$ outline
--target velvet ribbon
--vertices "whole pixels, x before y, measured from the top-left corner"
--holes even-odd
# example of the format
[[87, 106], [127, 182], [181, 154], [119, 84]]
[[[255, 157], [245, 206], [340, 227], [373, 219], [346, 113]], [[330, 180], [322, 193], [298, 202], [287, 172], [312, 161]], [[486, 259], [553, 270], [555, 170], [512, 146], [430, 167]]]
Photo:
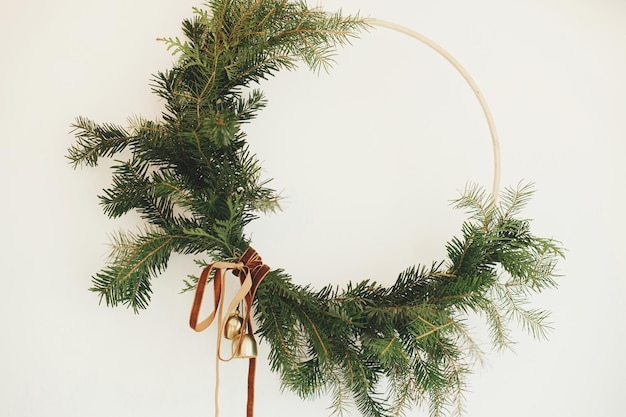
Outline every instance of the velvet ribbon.
[[[219, 413], [218, 399], [219, 395], [219, 360], [228, 361], [233, 359], [234, 355], [228, 358], [223, 358], [220, 350], [225, 320], [233, 313], [240, 302], [245, 302], [246, 306], [242, 328], [242, 333], [246, 328], [248, 334], [253, 335], [251, 319], [252, 304], [257, 288], [270, 269], [262, 260], [260, 256], [253, 248], [249, 247], [238, 262], [214, 262], [207, 266], [202, 272], [197, 284], [189, 322], [191, 328], [198, 332], [205, 330], [217, 319], [218, 333], [216, 359], [215, 412], [215, 416], [218, 417]], [[213, 279], [214, 287], [214, 304], [212, 312], [204, 319], [199, 321], [200, 310], [206, 286], [213, 270], [215, 270]], [[256, 368], [256, 358], [249, 358], [246, 417], [253, 417], [254, 401], [254, 384]], [[226, 273], [229, 269], [239, 279], [240, 287], [226, 309], [227, 313], [223, 314], [226, 280]]]

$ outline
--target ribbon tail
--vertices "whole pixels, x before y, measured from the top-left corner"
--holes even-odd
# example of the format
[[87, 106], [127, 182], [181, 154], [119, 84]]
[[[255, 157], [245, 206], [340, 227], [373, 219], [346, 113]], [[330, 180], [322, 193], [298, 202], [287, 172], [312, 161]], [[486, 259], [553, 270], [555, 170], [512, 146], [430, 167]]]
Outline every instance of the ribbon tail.
[[254, 403], [255, 385], [256, 363], [256, 358], [249, 358], [248, 375], [247, 399], [246, 414], [247, 417], [253, 417], [254, 413]]

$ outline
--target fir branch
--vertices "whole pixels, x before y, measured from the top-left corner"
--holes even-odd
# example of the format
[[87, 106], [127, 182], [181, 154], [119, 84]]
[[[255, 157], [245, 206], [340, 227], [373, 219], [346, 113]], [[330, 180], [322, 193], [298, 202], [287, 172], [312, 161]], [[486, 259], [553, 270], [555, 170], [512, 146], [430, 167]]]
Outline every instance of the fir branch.
[[71, 125], [72, 131], [77, 139], [77, 142], [69, 148], [67, 157], [71, 162], [74, 168], [80, 165], [96, 166], [99, 158], [112, 156], [126, 148], [129, 145], [137, 140], [130, 135], [122, 127], [108, 123], [100, 125], [89, 119], [82, 117], [77, 117], [75, 122]]
[[150, 277], [166, 268], [171, 251], [169, 247], [172, 243], [173, 237], [168, 234], [155, 230], [148, 230], [144, 235], [134, 235], [121, 232], [117, 235], [111, 258], [112, 263], [95, 276], [93, 280], [94, 286], [90, 289], [99, 294], [101, 300], [104, 299], [109, 306], [114, 306], [121, 302], [132, 307], [135, 311], [145, 308], [151, 297]]
[[532, 196], [534, 187], [532, 183], [525, 183], [519, 182], [516, 188], [507, 187], [500, 197], [501, 201], [501, 210], [503, 213], [501, 216], [504, 221], [519, 214], [523, 208], [525, 208], [528, 202]]
[[490, 205], [491, 197], [487, 195], [486, 191], [477, 184], [470, 184], [472, 183], [466, 185], [465, 190], [463, 191], [458, 199], [453, 201], [453, 207], [457, 209], [461, 209], [465, 211], [469, 214], [471, 219], [476, 220], [485, 225], [489, 224], [490, 213], [491, 209]]
[[528, 304], [528, 299], [527, 295], [519, 291], [514, 291], [514, 287], [499, 284], [493, 287], [493, 298], [500, 300], [502, 304], [502, 309], [509, 318], [516, 321], [521, 324], [522, 329], [528, 332], [536, 339], [547, 339], [548, 332], [552, 329], [547, 321], [549, 317], [549, 313], [544, 310], [534, 308], [530, 309], [523, 307]]
[[480, 365], [482, 365], [484, 361], [484, 352], [477, 343], [470, 335], [468, 329], [460, 322], [458, 318], [455, 318], [453, 328], [456, 339], [455, 344], [461, 348], [466, 354], [465, 356], [469, 363], [476, 362]]

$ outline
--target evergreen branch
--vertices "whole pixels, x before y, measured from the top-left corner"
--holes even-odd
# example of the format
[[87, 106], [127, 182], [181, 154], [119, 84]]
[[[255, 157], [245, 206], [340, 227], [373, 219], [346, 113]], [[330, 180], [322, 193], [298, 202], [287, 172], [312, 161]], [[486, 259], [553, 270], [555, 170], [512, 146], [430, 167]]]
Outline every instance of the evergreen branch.
[[514, 294], [508, 286], [500, 284], [493, 287], [495, 295], [498, 299], [502, 300], [504, 308], [509, 317], [521, 323], [523, 329], [531, 334], [534, 338], [541, 339], [547, 339], [547, 333], [551, 330], [551, 326], [545, 321], [549, 318], [549, 313], [545, 311], [536, 309], [526, 309], [522, 307], [528, 302], [525, 296], [518, 294]]
[[[215, 80], [217, 73], [217, 69], [215, 65], [211, 72], [209, 77], [204, 84], [204, 85], [198, 96], [195, 98], [196, 104], [196, 113], [198, 124], [201, 124], [202, 121], [203, 105], [205, 98], [209, 92], [213, 90]], [[218, 60], [214, 60], [215, 64], [216, 65]]]
[[[422, 400], [426, 402], [427, 398], [423, 390], [414, 377], [407, 373], [406, 375], [402, 374], [402, 378], [396, 378], [399, 382], [392, 385], [393, 392], [391, 401], [392, 403], [390, 410], [393, 416], [405, 416], [406, 410], [413, 405], [420, 405]], [[392, 380], [391, 382], [396, 382]]]
[[494, 346], [498, 349], [503, 349], [511, 346], [512, 340], [510, 337], [509, 330], [506, 324], [506, 320], [501, 309], [490, 299], [485, 298], [481, 298], [477, 304], [480, 309], [480, 312], [484, 313], [488, 322], [491, 340], [493, 341]]
[[104, 195], [99, 196], [105, 213], [112, 218], [118, 217], [126, 213], [134, 208], [140, 207], [145, 200], [144, 194], [148, 187], [148, 181], [145, 177], [148, 165], [138, 160], [126, 161], [115, 161], [119, 164], [111, 167], [113, 171], [113, 187], [104, 190]]
[[[231, 83], [227, 87], [233, 88], [238, 85], [247, 85], [252, 82], [258, 82], [262, 79], [265, 79], [274, 72], [283, 69], [294, 69], [296, 66], [292, 57], [288, 54], [276, 54], [264, 58], [249, 64], [246, 68], [239, 69], [239, 74], [231, 76]], [[234, 64], [231, 68], [233, 70], [238, 69]]]
[[482, 364], [484, 360], [484, 355], [482, 350], [469, 334], [466, 328], [462, 325], [456, 320], [453, 325], [455, 332], [459, 338], [459, 345], [467, 347], [463, 350], [468, 353], [467, 357], [473, 358], [480, 364]]
[[278, 324], [276, 314], [272, 309], [271, 314], [273, 319], [274, 327], [275, 332], [276, 330], [276, 335], [279, 341], [280, 341], [281, 351], [284, 352], [289, 359], [294, 370], [298, 372], [298, 364], [291, 352], [287, 347], [287, 344]]
[[[250, 4], [246, 9], [241, 11], [240, 15], [237, 22], [233, 26], [231, 30], [231, 35], [230, 39], [232, 42], [233, 35], [242, 33], [249, 33], [248, 29], [246, 24], [251, 20], [253, 20], [256, 15], [254, 12], [258, 10], [263, 3], [263, 0], [257, 0]], [[245, 6], [241, 2], [242, 10]], [[267, 21], [265, 17], [261, 22]]]
[[450, 321], [442, 325], [436, 326], [428, 322], [422, 318], [418, 316], [418, 320], [422, 321], [426, 323], [433, 328], [425, 333], [423, 333], [416, 337], [416, 341], [418, 341], [422, 339], [440, 331], [454, 324], [455, 322], [454, 320], [450, 320]]
[[507, 188], [501, 197], [504, 213], [501, 217], [505, 220], [517, 214], [526, 204], [526, 203], [532, 194], [532, 184], [523, 185], [520, 183], [516, 189]]
[[[463, 367], [453, 355], [452, 356], [446, 346], [442, 346], [442, 351], [446, 359], [447, 364], [451, 367], [451, 372], [449, 373], [444, 391], [453, 390], [453, 395], [446, 394], [441, 396], [442, 399], [446, 399], [451, 398], [456, 406], [456, 415], [458, 416], [462, 415], [464, 397], [462, 376], [466, 371]], [[440, 402], [438, 399], [432, 402], [436, 408], [435, 414], [440, 413], [443, 408], [444, 402]]]
[[471, 248], [473, 243], [473, 233], [467, 225], [463, 225], [463, 231], [466, 238], [462, 240], [454, 238], [446, 245], [448, 256], [451, 261], [451, 265], [448, 274], [454, 276], [458, 276], [464, 268], [467, 255]]
[[72, 125], [72, 131], [77, 139], [77, 142], [69, 148], [67, 157], [71, 162], [74, 168], [82, 164], [89, 166], [96, 166], [100, 157], [109, 157], [121, 151], [136, 140], [132, 137], [121, 127], [111, 124], [105, 124], [99, 125], [89, 119], [82, 117], [78, 117]]
[[120, 232], [113, 237], [113, 243], [109, 259], [111, 263], [93, 277], [93, 286], [90, 290], [99, 294], [101, 300], [105, 299], [107, 306], [115, 306], [121, 303], [133, 308], [136, 312], [140, 309], [146, 308], [151, 298], [150, 279], [160, 273], [166, 268], [171, 252], [188, 253], [195, 253], [210, 250], [211, 246], [204, 241], [194, 241], [194, 238], [183, 234], [172, 234], [157, 228], [147, 228], [143, 233], [137, 234], [126, 232]]
[[163, 171], [159, 173], [154, 173], [153, 178], [153, 183], [149, 186], [159, 195], [165, 195], [174, 199], [175, 202], [183, 207], [191, 209], [198, 209], [200, 208], [193, 199], [189, 196], [187, 191], [180, 186], [174, 183], [171, 178], [164, 176], [165, 172]]
[[394, 336], [384, 348], [381, 352], [380, 356], [385, 356], [385, 355], [390, 348], [396, 343], [397, 343], [397, 338]]
[[138, 236], [120, 233], [117, 239], [123, 244], [115, 247], [112, 256], [113, 263], [104, 269], [93, 278], [94, 285], [91, 290], [98, 293], [101, 299], [105, 299], [107, 305], [114, 306], [121, 302], [132, 307], [135, 311], [146, 307], [150, 299], [151, 290], [149, 282], [150, 276], [161, 271], [166, 267], [172, 248], [170, 247], [173, 237], [160, 231], [154, 230]]
[[200, 137], [197, 131], [193, 130], [192, 135], [194, 136], [198, 152], [201, 156], [203, 160], [207, 167], [210, 167], [212, 164], [210, 160], [202, 148]]
[[466, 210], [471, 216], [471, 218], [480, 221], [485, 227], [489, 224], [490, 214], [490, 205], [488, 202], [489, 197], [485, 191], [476, 184], [468, 184], [465, 189], [460, 198], [453, 202], [453, 207]]
[[316, 345], [319, 347], [315, 350], [323, 352], [323, 356], [318, 354], [322, 359], [326, 359], [328, 356], [328, 350], [325, 343], [320, 334], [314, 322], [309, 316], [302, 308], [303, 307], [298, 306], [297, 308], [305, 319], [304, 323], [306, 323], [306, 327], [316, 336], [311, 339], [317, 341]]
[[343, 384], [341, 380], [337, 374], [333, 372], [334, 382], [335, 382], [332, 386], [332, 401], [330, 406], [333, 410], [332, 415], [343, 416], [346, 409], [351, 405], [348, 399], [348, 395], [344, 391]]

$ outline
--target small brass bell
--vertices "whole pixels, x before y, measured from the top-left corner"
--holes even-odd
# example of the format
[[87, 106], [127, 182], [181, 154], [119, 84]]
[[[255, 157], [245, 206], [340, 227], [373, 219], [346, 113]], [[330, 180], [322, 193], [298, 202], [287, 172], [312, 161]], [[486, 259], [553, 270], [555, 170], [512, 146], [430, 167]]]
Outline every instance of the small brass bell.
[[246, 333], [243, 333], [233, 339], [232, 352], [234, 358], [256, 358], [257, 354], [257, 344], [253, 336]]
[[231, 314], [226, 321], [224, 325], [224, 338], [231, 340], [240, 335], [242, 327], [243, 321], [239, 314], [239, 310], [237, 309], [234, 314]]

